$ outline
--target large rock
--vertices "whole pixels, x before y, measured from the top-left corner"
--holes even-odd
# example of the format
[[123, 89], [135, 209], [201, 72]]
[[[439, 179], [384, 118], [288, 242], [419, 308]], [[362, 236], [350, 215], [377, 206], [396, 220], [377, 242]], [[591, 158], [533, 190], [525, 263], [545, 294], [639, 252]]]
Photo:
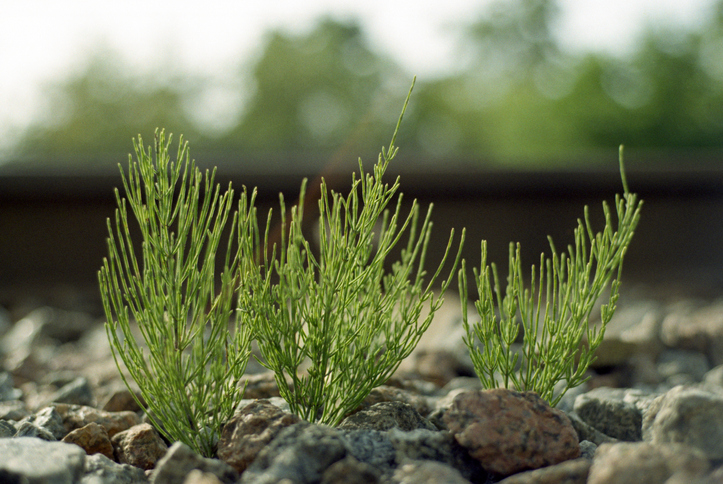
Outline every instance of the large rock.
[[656, 484], [665, 483], [675, 475], [675, 479], [684, 479], [675, 482], [691, 482], [706, 475], [710, 467], [709, 462], [703, 453], [693, 448], [678, 444], [667, 444], [655, 445], [645, 442], [628, 443], [604, 444], [598, 447], [590, 471], [587, 484]]
[[300, 421], [298, 416], [283, 411], [278, 407], [265, 400], [258, 400], [244, 407], [227, 422], [222, 431], [218, 444], [217, 454], [220, 459], [230, 465], [241, 473], [251, 464], [262, 449], [283, 429]]
[[723, 459], [723, 396], [694, 388], [678, 386], [657, 398], [644, 414], [642, 430], [644, 440], [653, 444], [672, 443], [678, 443], [697, 448], [701, 451], [710, 459]]
[[580, 453], [578, 438], [570, 421], [564, 412], [552, 408], [536, 394], [531, 392], [520, 392], [504, 389], [495, 389], [482, 391], [461, 393], [454, 398], [451, 408], [444, 414], [444, 421], [458, 442], [469, 451], [470, 455], [479, 461], [486, 470], [502, 475], [507, 475], [554, 464], [578, 457]]
[[345, 458], [349, 454], [339, 430], [324, 426], [311, 424], [303, 421], [282, 430], [273, 441], [266, 446], [242, 475], [242, 483], [249, 484], [275, 484], [287, 479], [295, 484], [310, 484], [320, 482], [325, 471], [335, 463]]
[[85, 453], [79, 446], [57, 442], [48, 442], [40, 439], [29, 437], [19, 437], [10, 439], [0, 439], [0, 476], [3, 482], [35, 484], [77, 484], [84, 473]]

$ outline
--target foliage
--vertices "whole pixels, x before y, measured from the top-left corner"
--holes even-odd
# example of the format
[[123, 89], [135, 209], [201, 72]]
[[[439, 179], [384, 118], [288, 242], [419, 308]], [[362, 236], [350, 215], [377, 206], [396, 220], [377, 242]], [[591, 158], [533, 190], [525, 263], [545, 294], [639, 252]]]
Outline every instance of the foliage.
[[[180, 139], [176, 161], [170, 161], [169, 146], [162, 131], [156, 133], [153, 153], [145, 150], [140, 135], [135, 146], [137, 161], [130, 160], [127, 178], [121, 169], [127, 201], [116, 191], [115, 232], [109, 219], [109, 254], [98, 275], [107, 322], [107, 333], [118, 368], [121, 360], [140, 389], [148, 415], [156, 428], [172, 441], [181, 441], [203, 455], [211, 456], [222, 425], [232, 414], [244, 393], [238, 386], [249, 357], [250, 329], [242, 324], [242, 313], [235, 311], [240, 273], [247, 269], [249, 261], [240, 258], [240, 250], [232, 244], [234, 231], [238, 225], [238, 238], [251, 237], [248, 228], [255, 195], [242, 194], [238, 209], [231, 217], [231, 233], [226, 250], [220, 289], [216, 288], [216, 255], [232, 208], [233, 191], [230, 187], [220, 196], [220, 186], [214, 186], [214, 172], [203, 175], [189, 159], [188, 146]], [[128, 202], [142, 234], [142, 253], [139, 259], [134, 248], [127, 208]], [[136, 322], [147, 351], [137, 340], [132, 321]]]
[[[459, 68], [435, 79], [427, 79], [417, 87], [417, 101], [408, 114], [399, 140], [419, 159], [475, 158], [504, 164], [570, 162], [593, 158], [622, 142], [634, 148], [680, 150], [720, 148], [723, 130], [723, 0], [718, 0], [709, 17], [696, 29], [671, 26], [646, 29], [634, 50], [624, 56], [565, 49], [555, 32], [562, 10], [557, 0], [500, 0], [490, 3], [478, 18], [460, 28]], [[170, 68], [155, 69], [152, 75], [137, 75], [119, 59], [103, 51], [95, 53], [84, 72], [52, 84], [46, 91], [48, 108], [45, 117], [33, 123], [21, 137], [17, 149], [20, 158], [71, 158], [76, 162], [97, 163], [99, 156], [122, 150], [128, 136], [162, 126], [187, 133], [204, 151], [245, 153], [280, 158], [282, 170], [302, 161], [323, 164], [336, 148], [363, 149], [392, 126], [386, 123], [399, 80], [408, 78], [400, 66], [372, 48], [360, 24], [322, 18], [309, 32], [293, 33], [278, 30], [268, 33], [260, 50], [251, 61], [239, 62], [237, 73], [222, 89], [213, 89], [216, 79], [181, 78]], [[223, 116], [215, 115], [202, 93], [221, 91], [244, 101], [224, 103]], [[203, 123], [220, 117], [226, 120], [210, 131]]]
[[192, 80], [174, 79], [169, 66], [164, 66], [163, 77], [157, 74], [145, 76], [133, 71], [114, 51], [102, 47], [90, 53], [84, 67], [67, 78], [45, 86], [44, 93], [46, 106], [44, 115], [28, 128], [20, 141], [19, 151], [32, 158], [65, 156], [68, 164], [98, 163], [98, 158], [110, 154], [127, 153], [127, 141], [138, 132], [152, 133], [156, 126], [165, 126], [169, 129], [181, 129], [189, 136], [198, 137], [198, 131], [194, 129], [183, 108], [183, 99], [189, 95], [187, 89]]
[[[365, 174], [360, 160], [360, 177], [353, 176], [351, 190], [346, 197], [329, 190], [323, 180], [319, 205], [319, 254], [314, 255], [311, 244], [301, 232], [303, 200], [291, 210], [287, 234], [284, 202], [281, 198], [281, 216], [284, 226], [279, 252], [269, 247], [267, 225], [264, 262], [257, 271], [244, 277], [249, 287], [242, 308], [251, 312], [263, 365], [274, 371], [281, 396], [288, 402], [293, 412], [310, 421], [336, 425], [365, 399], [371, 390], [386, 381], [415, 347], [439, 307], [460, 258], [464, 234], [448, 279], [442, 283], [441, 291], [435, 296], [431, 287], [438, 279], [451, 248], [454, 232], [450, 236], [445, 255], [429, 282], [425, 281], [425, 254], [431, 231], [430, 208], [417, 234], [419, 208], [415, 201], [407, 217], [401, 215], [401, 193], [393, 210], [385, 210], [399, 189], [399, 178], [390, 187], [381, 179], [397, 152], [394, 142], [408, 101], [408, 96], [389, 148], [382, 151], [372, 174]], [[399, 259], [386, 274], [384, 263], [407, 229], [410, 235]], [[430, 310], [425, 317], [421, 316], [425, 305]]]
[[246, 152], [266, 152], [271, 151], [328, 153], [362, 130], [361, 139], [356, 140], [356, 145], [366, 147], [368, 142], [378, 138], [387, 127], [391, 129], [386, 118], [387, 112], [374, 112], [384, 81], [388, 81], [394, 67], [389, 61], [372, 50], [360, 26], [354, 22], [340, 22], [322, 17], [311, 32], [293, 35], [282, 31], [269, 32], [263, 50], [252, 67], [247, 69], [254, 89], [238, 125], [222, 138], [218, 143]]
[[[475, 305], [481, 320], [471, 326], [467, 313], [467, 284], [464, 261], [458, 276], [467, 345], [477, 374], [486, 388], [511, 387], [521, 391], [534, 391], [555, 406], [568, 389], [586, 382], [585, 372], [594, 359], [594, 352], [602, 342], [607, 324], [613, 316], [616, 306], [623, 259], [640, 217], [641, 202], [628, 189], [624, 174], [621, 146], [620, 166], [624, 189], [623, 197], [616, 196], [617, 229], [607, 204], [603, 203], [606, 224], [602, 232], [594, 234], [586, 206], [584, 222], [579, 220], [574, 235], [576, 245], [568, 247], [568, 253], [558, 254], [550, 238], [551, 256], [541, 255], [538, 280], [534, 264], [531, 271], [530, 288], [525, 288], [519, 246], [510, 245], [507, 285], [504, 296], [495, 264], [487, 265], [486, 242], [481, 243], [481, 270], [473, 269], [478, 289], [478, 298]], [[610, 290], [609, 302], [601, 307], [601, 325], [599, 329], [589, 324], [590, 315], [596, 302], [608, 286]], [[516, 346], [520, 330], [524, 331], [521, 351]], [[560, 391], [555, 387], [562, 380], [566, 387]]]

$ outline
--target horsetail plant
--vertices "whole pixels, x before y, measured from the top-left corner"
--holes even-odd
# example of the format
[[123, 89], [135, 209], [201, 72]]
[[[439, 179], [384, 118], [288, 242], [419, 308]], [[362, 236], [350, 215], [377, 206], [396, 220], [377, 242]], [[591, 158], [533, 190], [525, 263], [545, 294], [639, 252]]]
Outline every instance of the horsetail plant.
[[[141, 137], [134, 143], [137, 162], [129, 156], [128, 177], [119, 165], [127, 199], [122, 198], [116, 188], [115, 232], [109, 218], [109, 255], [98, 274], [107, 322], [106, 328], [113, 355], [124, 382], [131, 388], [121, 368], [120, 359], [139, 388], [142, 398], [139, 402], [156, 428], [170, 441], [181, 441], [202, 455], [211, 456], [222, 425], [231, 417], [243, 394], [239, 384], [250, 356], [250, 328], [242, 323], [240, 311], [236, 311], [240, 274], [251, 261], [244, 259], [234, 241], [236, 230], [239, 240], [253, 235], [248, 228], [252, 218], [255, 195], [242, 194], [237, 211], [230, 218], [231, 235], [228, 240], [218, 290], [216, 286], [216, 255], [232, 209], [233, 191], [230, 186], [221, 196], [219, 184], [214, 187], [214, 172], [203, 175], [189, 159], [188, 145], [180, 138], [176, 161], [171, 163], [169, 154], [170, 136], [167, 142], [163, 131], [156, 131], [153, 154], [144, 148]], [[143, 239], [140, 260], [133, 246], [127, 203], [135, 216]], [[148, 352], [136, 339], [131, 320], [135, 322]]]
[[[462, 302], [463, 322], [466, 332], [465, 343], [469, 349], [475, 370], [485, 388], [512, 387], [519, 391], [534, 391], [554, 407], [568, 390], [588, 381], [585, 374], [594, 357], [594, 352], [602, 342], [607, 324], [613, 316], [617, 301], [623, 260], [639, 220], [642, 201], [629, 192], [624, 170], [621, 145], [619, 162], [624, 193], [615, 197], [617, 228], [607, 204], [603, 203], [605, 226], [602, 232], [594, 234], [586, 205], [584, 212], [584, 222], [580, 220], [574, 234], [574, 247], [569, 246], [567, 253], [558, 254], [552, 240], [548, 236], [551, 252], [549, 259], [541, 254], [538, 276], [534, 264], [531, 269], [530, 288], [525, 288], [519, 245], [510, 244], [507, 285], [504, 297], [495, 264], [488, 266], [485, 240], [481, 244], [481, 270], [473, 269], [479, 297], [475, 305], [481, 321], [470, 324], [467, 313], [467, 282], [464, 260], [459, 275], [459, 288]], [[610, 292], [607, 304], [601, 306], [601, 326], [590, 325], [590, 316], [597, 300], [608, 287]], [[521, 329], [524, 334], [520, 353], [515, 347]], [[564, 382], [564, 388], [555, 388], [559, 382]]]
[[[390, 187], [381, 178], [398, 151], [394, 144], [411, 93], [410, 89], [388, 150], [383, 148], [372, 174], [365, 174], [359, 159], [360, 177], [352, 176], [351, 190], [346, 197], [330, 190], [322, 179], [319, 206], [319, 252], [315, 255], [312, 244], [302, 233], [304, 184], [300, 201], [287, 220], [283, 196], [281, 200], [282, 238], [279, 248], [269, 247], [268, 222], [263, 253], [267, 255], [254, 276], [245, 278], [251, 288], [243, 294], [249, 298], [242, 306], [252, 312], [257, 341], [262, 357], [259, 362], [274, 372], [281, 396], [288, 402], [292, 411], [308, 421], [336, 425], [363, 401], [374, 388], [386, 382], [415, 347], [442, 302], [460, 259], [464, 233], [448, 278], [442, 282], [440, 291], [436, 296], [431, 287], [439, 277], [453, 244], [454, 231], [450, 236], [444, 258], [432, 276], [425, 282], [424, 262], [431, 229], [431, 205], [418, 231], [419, 208], [415, 200], [408, 215], [401, 214], [402, 198], [400, 193], [393, 210], [386, 210], [399, 188], [399, 178]], [[387, 273], [384, 263], [406, 230], [409, 235], [400, 257]], [[424, 306], [430, 308], [426, 316], [421, 317]]]

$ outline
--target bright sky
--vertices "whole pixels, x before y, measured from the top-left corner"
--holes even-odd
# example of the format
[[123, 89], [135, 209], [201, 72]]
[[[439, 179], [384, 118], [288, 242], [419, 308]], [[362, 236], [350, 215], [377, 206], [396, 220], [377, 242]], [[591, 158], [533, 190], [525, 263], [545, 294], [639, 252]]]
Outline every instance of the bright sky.
[[[170, 55], [176, 63], [192, 71], [211, 76], [227, 76], [226, 67], [257, 52], [261, 45], [264, 32], [276, 26], [298, 32], [308, 29], [319, 15], [330, 14], [341, 19], [353, 17], [360, 19], [374, 47], [389, 54], [420, 79], [445, 73], [455, 68], [455, 28], [473, 21], [491, 0], [418, 0], [414, 1], [380, 0], [204, 0], [128, 0], [111, 2], [107, 0], [7, 0], [0, 4], [0, 149], [10, 134], [9, 126], [26, 124], [43, 106], [37, 89], [41, 83], [80, 68], [85, 55], [94, 44], [106, 43], [146, 70], [154, 60]], [[714, 0], [560, 0], [563, 12], [560, 36], [570, 48], [605, 50], [624, 53], [645, 23], [660, 22], [691, 26], [703, 20]]]

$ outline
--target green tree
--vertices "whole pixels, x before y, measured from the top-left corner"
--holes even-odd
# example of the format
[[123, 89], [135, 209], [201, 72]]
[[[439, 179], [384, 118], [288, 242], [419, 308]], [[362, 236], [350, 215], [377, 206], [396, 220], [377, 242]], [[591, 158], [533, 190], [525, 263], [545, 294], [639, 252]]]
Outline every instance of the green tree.
[[191, 81], [184, 82], [164, 72], [165, 80], [158, 80], [146, 75], [135, 73], [111, 50], [102, 48], [89, 55], [86, 67], [79, 72], [45, 87], [46, 114], [28, 127], [19, 141], [17, 151], [25, 158], [48, 164], [54, 161], [70, 164], [94, 164], [100, 159], [113, 158], [113, 164], [117, 163], [119, 154], [127, 155], [129, 140], [140, 133], [152, 134], [157, 127], [165, 125], [170, 131], [187, 133], [191, 137], [200, 138], [198, 131], [186, 116], [183, 107], [183, 100], [191, 86]]
[[[367, 140], [378, 140], [381, 133], [388, 131], [391, 127], [387, 110], [380, 112], [381, 99], [385, 98], [383, 81], [396, 69], [391, 62], [374, 52], [369, 46], [360, 26], [354, 22], [344, 23], [324, 18], [308, 34], [294, 35], [279, 31], [270, 32], [263, 52], [252, 68], [252, 78], [255, 91], [245, 108], [239, 125], [220, 141], [223, 145], [247, 152], [300, 152], [329, 153], [353, 135], [357, 138], [355, 146], [364, 145]], [[392, 97], [399, 97], [396, 91]]]

